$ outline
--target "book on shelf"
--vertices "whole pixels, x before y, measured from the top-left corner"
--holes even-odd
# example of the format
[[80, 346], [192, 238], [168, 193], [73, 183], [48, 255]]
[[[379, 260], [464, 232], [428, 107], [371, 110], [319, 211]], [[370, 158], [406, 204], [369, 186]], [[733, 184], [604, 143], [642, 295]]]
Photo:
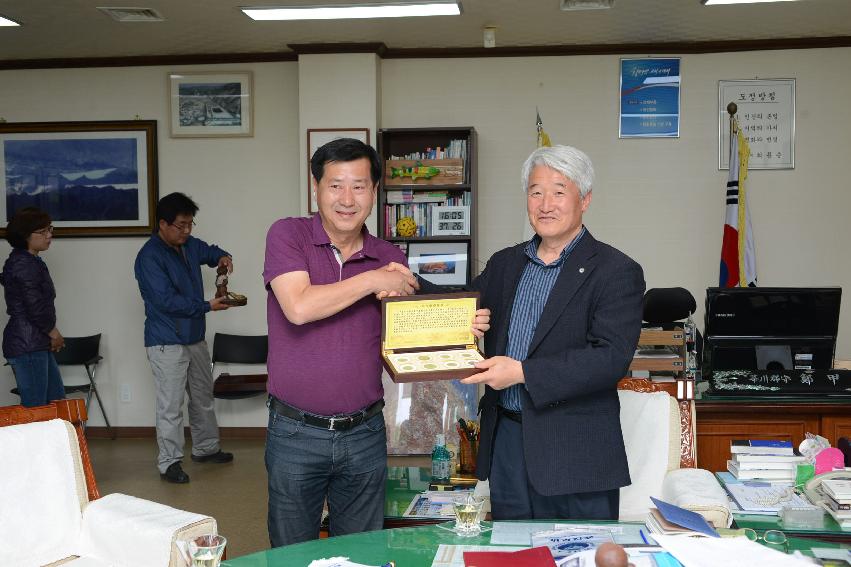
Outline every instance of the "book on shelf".
[[823, 501], [819, 502], [819, 504], [824, 510], [828, 512], [841, 528], [851, 528], [851, 513], [842, 511], [836, 511], [831, 508], [828, 504]]
[[389, 190], [385, 191], [385, 203], [390, 204], [427, 203], [442, 203], [448, 200], [449, 196], [447, 191], [415, 191], [411, 189], [405, 189], [401, 190]]
[[740, 455], [733, 455], [732, 463], [733, 461], [740, 470], [756, 470], [760, 469], [783, 470], [795, 471], [799, 463], [805, 462], [805, 457], [800, 457], [792, 461], [783, 455], [780, 460], [776, 460], [770, 455], [759, 455], [757, 459], [739, 459]]
[[731, 453], [787, 455], [794, 455], [794, 449], [790, 441], [776, 440], [731, 440]]
[[834, 498], [836, 501], [841, 502], [851, 500], [851, 481], [839, 479], [826, 479], [822, 481], [823, 491], [828, 495]]
[[824, 502], [829, 506], [835, 511], [839, 513], [843, 513], [846, 512], [851, 513], [851, 500], [844, 499], [842, 500], [838, 500], [833, 497], [829, 494], [824, 494]]
[[734, 460], [728, 460], [727, 465], [728, 471], [734, 475], [737, 479], [744, 480], [759, 480], [763, 479], [778, 480], [785, 480], [794, 481], [796, 473], [795, 469], [758, 469], [742, 470]]
[[737, 453], [739, 454], [733, 454], [732, 457], [737, 463], [756, 463], [769, 461], [775, 463], [792, 463], [796, 464], [805, 462], [806, 458], [799, 454], [785, 455], [748, 454]]

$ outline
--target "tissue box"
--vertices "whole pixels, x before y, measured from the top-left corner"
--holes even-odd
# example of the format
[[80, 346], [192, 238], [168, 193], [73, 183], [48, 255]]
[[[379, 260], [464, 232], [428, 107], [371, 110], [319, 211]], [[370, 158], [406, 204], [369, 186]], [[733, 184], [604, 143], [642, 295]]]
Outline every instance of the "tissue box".
[[382, 361], [391, 379], [396, 383], [458, 379], [464, 378], [481, 371], [472, 366], [484, 358], [470, 329], [479, 303], [479, 294], [474, 292], [462, 292], [386, 298], [382, 300]]

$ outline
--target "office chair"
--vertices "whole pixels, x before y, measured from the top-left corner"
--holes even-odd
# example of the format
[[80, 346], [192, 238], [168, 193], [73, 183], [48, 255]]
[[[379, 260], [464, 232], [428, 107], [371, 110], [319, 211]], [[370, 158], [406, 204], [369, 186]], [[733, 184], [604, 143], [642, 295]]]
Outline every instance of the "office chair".
[[95, 376], [98, 364], [104, 358], [98, 354], [101, 334], [82, 337], [65, 337], [65, 344], [64, 348], [53, 354], [58, 365], [63, 366], [80, 365], [85, 368], [89, 384], [65, 385], [66, 395], [81, 392], [86, 394], [85, 406], [88, 412], [90, 408], [90, 403], [93, 393], [96, 398], [111, 438], [115, 439], [116, 434], [109, 421], [95, 382]]
[[[239, 335], [220, 333], [214, 335], [211, 365], [211, 372], [215, 372], [216, 363], [235, 364], [266, 364], [268, 351], [268, 335]], [[239, 399], [267, 393], [266, 384], [268, 377], [266, 373], [234, 375], [227, 373], [223, 373], [215, 378], [213, 394], [215, 398], [226, 399]]]

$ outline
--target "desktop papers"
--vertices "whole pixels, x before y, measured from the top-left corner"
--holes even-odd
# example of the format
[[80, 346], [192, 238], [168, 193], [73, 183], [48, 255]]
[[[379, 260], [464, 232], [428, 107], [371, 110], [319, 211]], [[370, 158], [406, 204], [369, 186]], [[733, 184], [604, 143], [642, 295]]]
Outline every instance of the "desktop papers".
[[470, 490], [456, 490], [454, 491], [428, 491], [421, 494], [417, 494], [403, 514], [404, 517], [447, 519], [455, 519], [453, 504], [454, 499], [473, 492]]
[[600, 532], [610, 535], [613, 540], [621, 545], [642, 543], [639, 525], [629, 525], [568, 523], [514, 522], [505, 522], [495, 521], [493, 525], [490, 542], [494, 545], [517, 545], [530, 546], [533, 533], [554, 530], [570, 529], [583, 531]]
[[527, 547], [509, 546], [494, 546], [454, 545], [440, 544], [431, 567], [465, 567], [464, 559], [463, 555], [465, 551], [500, 551], [511, 552], [524, 549]]
[[780, 552], [744, 538], [723, 538], [672, 536], [654, 534], [653, 538], [685, 567], [737, 567], [769, 566], [774, 567], [813, 567], [810, 561]]
[[782, 506], [791, 506], [795, 507], [812, 506], [809, 502], [791, 489], [791, 485], [783, 486], [772, 485], [768, 486], [761, 485], [757, 486], [749, 483], [725, 484], [727, 491], [743, 513], [770, 515], [778, 515]]

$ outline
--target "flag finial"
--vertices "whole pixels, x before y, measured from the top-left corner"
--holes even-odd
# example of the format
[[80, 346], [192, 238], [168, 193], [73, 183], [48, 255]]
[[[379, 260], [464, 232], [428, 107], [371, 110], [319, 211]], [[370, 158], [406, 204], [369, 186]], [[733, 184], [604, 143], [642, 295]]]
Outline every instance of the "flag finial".
[[551, 147], [551, 143], [550, 139], [548, 135], [543, 129], [543, 123], [538, 109], [536, 106], [536, 118], [537, 140], [537, 147]]

